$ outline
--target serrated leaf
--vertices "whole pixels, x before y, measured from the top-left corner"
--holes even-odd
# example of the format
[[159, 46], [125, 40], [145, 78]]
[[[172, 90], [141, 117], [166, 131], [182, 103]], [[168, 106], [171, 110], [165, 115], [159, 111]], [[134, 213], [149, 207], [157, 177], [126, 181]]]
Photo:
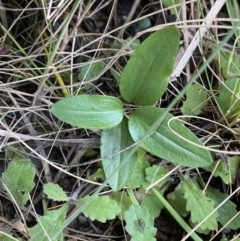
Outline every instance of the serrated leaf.
[[[114, 191], [118, 191], [119, 190], [126, 185], [126, 184], [131, 178], [134, 172], [135, 168], [137, 164], [137, 160], [138, 156], [136, 151], [132, 156], [129, 155], [132, 150], [133, 149], [128, 147], [134, 144], [134, 143], [128, 129], [128, 121], [125, 116], [120, 124], [113, 128], [108, 130], [104, 130], [102, 133], [100, 150], [101, 150], [102, 163], [104, 172], [109, 184]], [[126, 163], [119, 169], [122, 162]], [[123, 151], [120, 153], [118, 152]]]
[[[63, 241], [63, 234], [61, 233], [55, 238], [54, 238], [56, 234], [62, 227], [65, 221], [68, 205], [63, 205], [62, 207], [56, 210], [50, 211], [48, 211], [46, 215], [39, 218], [38, 219], [38, 224], [31, 228], [30, 227], [29, 233], [31, 238], [30, 241], [50, 241], [48, 240], [57, 241]], [[41, 221], [41, 226], [40, 224]]]
[[156, 195], [151, 192], [146, 193], [146, 192], [143, 188], [139, 188], [141, 189], [138, 189], [137, 193], [135, 194], [138, 200], [141, 204], [141, 207], [146, 207], [148, 211], [150, 216], [154, 218], [158, 217], [159, 216], [162, 209], [163, 209], [163, 205], [156, 196]]
[[124, 212], [126, 212], [129, 208], [132, 203], [131, 199], [130, 198], [127, 194], [126, 192], [112, 192], [109, 194], [109, 198], [117, 202], [119, 207], [120, 207], [121, 211], [118, 215], [118, 216], [122, 221], [123, 217]]
[[[184, 198], [186, 199], [187, 203], [186, 209], [191, 212], [191, 219], [193, 223], [199, 223], [209, 215], [214, 209], [214, 201], [203, 194], [202, 190], [198, 189], [194, 184], [189, 181], [183, 181], [182, 185], [185, 191]], [[207, 229], [212, 230], [216, 229], [217, 227], [217, 220], [218, 214], [216, 210], [200, 227], [203, 230]]]
[[33, 182], [35, 174], [35, 170], [28, 161], [24, 160], [20, 160], [18, 161], [14, 161], [10, 162], [6, 171], [7, 172], [4, 172], [2, 176], [2, 180], [11, 194], [16, 202], [20, 207], [24, 205], [29, 199], [29, 194], [34, 187], [35, 183]]
[[192, 84], [194, 85], [190, 85], [186, 92], [186, 99], [187, 100], [183, 101], [183, 105], [180, 109], [183, 115], [198, 115], [200, 114], [202, 109], [207, 103], [206, 98], [207, 100], [207, 95], [206, 91], [201, 85], [197, 84]]
[[126, 101], [139, 105], [150, 105], [158, 101], [166, 90], [174, 62], [174, 58], [177, 54], [179, 46], [179, 32], [177, 28], [173, 26], [166, 27], [152, 34], [139, 46], [130, 59], [124, 69], [120, 81], [120, 92], [122, 96]]
[[102, 129], [109, 129], [119, 124], [123, 117], [123, 105], [121, 101], [117, 98], [111, 96], [95, 95], [79, 95], [77, 96], [73, 96], [62, 99], [52, 106], [51, 111], [56, 117], [65, 122], [69, 124], [77, 126], [82, 128], [95, 129], [95, 130]]
[[[209, 166], [203, 168], [206, 170], [212, 172], [215, 177], [219, 177], [218, 176], [222, 179], [225, 184], [234, 184], [237, 175], [237, 171], [240, 164], [240, 157], [238, 156], [234, 156], [230, 157], [227, 157], [227, 165], [222, 159], [220, 162], [217, 167], [216, 169], [216, 165], [218, 163], [215, 161]], [[214, 174], [213, 172], [214, 170]]]
[[[223, 226], [238, 213], [236, 204], [234, 203], [230, 200], [229, 200], [226, 202], [217, 210], [219, 214], [218, 219], [218, 220]], [[209, 198], [211, 198], [214, 202], [215, 203], [214, 206], [215, 208], [228, 198], [228, 195], [220, 192], [218, 189], [213, 189], [215, 188], [208, 187], [207, 191]], [[235, 230], [239, 228], [240, 228], [240, 215], [238, 215], [233, 221], [226, 226], [226, 228], [229, 228]]]
[[66, 194], [61, 187], [57, 184], [52, 183], [48, 183], [44, 185], [43, 189], [44, 193], [48, 196], [49, 199], [53, 199], [55, 201], [68, 201], [69, 199]]
[[155, 237], [157, 229], [154, 226], [154, 220], [152, 216], [151, 217], [146, 207], [142, 207], [135, 204], [132, 204], [128, 211], [125, 212], [124, 216], [126, 223], [125, 230], [132, 236], [131, 241], [141, 241], [145, 240], [150, 241], [156, 241]]
[[85, 206], [86, 204], [86, 206], [83, 210], [83, 212], [85, 216], [90, 218], [92, 221], [96, 219], [97, 220], [104, 223], [106, 220], [110, 220], [115, 218], [120, 212], [121, 210], [118, 205], [116, 201], [111, 199], [107, 196], [96, 196], [92, 197], [90, 196], [86, 196], [83, 198], [79, 199], [76, 203], [78, 207]]
[[[148, 106], [141, 107], [133, 112], [129, 120], [129, 130], [135, 142], [142, 140], [140, 143], [140, 147], [153, 154], [159, 157], [167, 160], [175, 164], [184, 166], [195, 167], [207, 166], [212, 163], [212, 158], [210, 154], [207, 150], [200, 148], [186, 141], [179, 137], [170, 130], [168, 125], [168, 121], [173, 117], [171, 114], [167, 113], [161, 123], [152, 135], [145, 137], [149, 130], [154, 125], [156, 125], [156, 121], [158, 121], [159, 117], [164, 114], [164, 110], [160, 109], [156, 107]], [[198, 145], [204, 146], [197, 137], [186, 127], [179, 121], [175, 119], [176, 120], [171, 121], [170, 126], [174, 131], [184, 138]]]
[[[168, 173], [168, 170], [161, 166], [160, 166], [152, 165], [154, 166], [145, 169], [146, 176], [146, 180], [151, 184], [156, 182]], [[165, 178], [157, 184], [157, 187], [161, 188], [163, 185], [169, 181], [169, 177], [167, 177]]]
[[185, 192], [183, 188], [181, 183], [175, 188], [174, 192], [168, 194], [167, 197], [173, 208], [182, 216], [186, 217], [189, 212], [186, 211], [186, 200], [184, 198], [184, 192]]

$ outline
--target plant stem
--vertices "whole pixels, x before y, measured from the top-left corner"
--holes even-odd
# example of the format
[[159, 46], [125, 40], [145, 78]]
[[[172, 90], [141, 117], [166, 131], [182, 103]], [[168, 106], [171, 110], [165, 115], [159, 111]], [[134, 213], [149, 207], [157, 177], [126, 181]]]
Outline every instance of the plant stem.
[[[151, 188], [152, 193], [156, 196], [163, 205], [172, 216], [180, 225], [187, 233], [189, 233], [193, 230], [192, 229], [182, 218], [173, 208], [162, 195], [161, 193], [157, 191], [157, 189], [153, 187], [154, 188]], [[191, 235], [192, 239], [195, 241], [202, 241], [202, 240], [194, 231]]]
[[130, 198], [132, 203], [138, 205], [139, 205], [138, 201], [136, 199], [132, 189], [128, 188], [126, 190]]

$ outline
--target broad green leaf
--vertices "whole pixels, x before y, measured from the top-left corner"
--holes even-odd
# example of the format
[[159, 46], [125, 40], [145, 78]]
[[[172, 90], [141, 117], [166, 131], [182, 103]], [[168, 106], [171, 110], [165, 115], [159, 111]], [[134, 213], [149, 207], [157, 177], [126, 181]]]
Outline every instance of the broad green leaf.
[[135, 204], [132, 204], [128, 211], [125, 212], [124, 216], [126, 223], [125, 229], [131, 236], [131, 241], [144, 241], [142, 240], [151, 241], [156, 241], [155, 237], [157, 229], [154, 226], [154, 219], [149, 213], [147, 208], [146, 207], [142, 207]]
[[[205, 219], [214, 209], [214, 201], [204, 195], [202, 190], [198, 189], [191, 181], [183, 181], [183, 188], [185, 192], [184, 197], [186, 199], [187, 203], [186, 209], [191, 212], [191, 221], [194, 223], [199, 223]], [[203, 230], [207, 229], [211, 230], [215, 230], [217, 227], [217, 220], [218, 214], [216, 210], [200, 227]]]
[[[104, 64], [97, 59], [96, 58], [94, 62], [93, 63], [91, 59], [89, 62], [88, 60], [89, 64], [85, 65], [82, 67], [80, 72], [78, 76], [78, 78], [80, 81], [84, 81], [89, 82], [93, 79], [99, 76], [103, 70], [104, 68]], [[85, 89], [89, 89], [91, 86], [91, 84], [87, 83], [86, 82]]]
[[[168, 126], [168, 121], [173, 117], [171, 114], [167, 113], [163, 120], [153, 134], [149, 136], [145, 137], [149, 130], [155, 123], [164, 112], [165, 111], [156, 107], [148, 106], [140, 107], [140, 108], [133, 112], [129, 120], [129, 129], [131, 134], [135, 142], [142, 140], [140, 143], [140, 147], [153, 154], [159, 157], [167, 160], [175, 164], [184, 166], [195, 167], [200, 167], [210, 165], [212, 161], [212, 157], [208, 151], [192, 144], [186, 141], [179, 137], [170, 130]], [[182, 137], [190, 141], [199, 145], [203, 146], [199, 139], [186, 127], [179, 121], [176, 119], [170, 122], [170, 127], [177, 133]]]
[[58, 241], [63, 241], [63, 234], [61, 233], [54, 239], [53, 239], [58, 231], [59, 229], [60, 231], [65, 221], [68, 205], [63, 205], [62, 207], [56, 210], [52, 211], [48, 211], [46, 215], [39, 218], [38, 219], [38, 224], [31, 228], [30, 228], [29, 232], [30, 236], [30, 241], [47, 241], [51, 240]]
[[65, 98], [59, 101], [51, 107], [51, 111], [56, 117], [65, 122], [69, 124], [77, 126], [82, 128], [95, 129], [95, 130], [102, 129], [108, 129], [113, 127], [119, 124], [123, 117], [123, 105], [121, 101], [117, 98], [109, 96], [97, 95], [79, 95]]
[[[129, 154], [131, 151], [133, 149], [128, 147], [134, 144], [134, 143], [128, 129], [128, 121], [125, 116], [121, 123], [115, 127], [111, 129], [105, 130], [102, 132], [101, 141], [101, 153], [103, 169], [106, 177], [111, 187], [115, 191], [117, 191], [127, 184], [127, 183], [131, 178], [134, 172], [135, 168], [137, 164], [137, 152], [130, 156]], [[119, 169], [122, 162], [126, 163]], [[130, 148], [126, 150], [126, 148]], [[123, 151], [120, 153], [118, 152]]]
[[7, 188], [7, 192], [10, 192], [10, 198], [13, 197], [16, 202], [20, 207], [24, 205], [29, 199], [29, 194], [34, 187], [35, 183], [33, 182], [35, 174], [35, 170], [31, 165], [29, 161], [25, 160], [22, 159], [22, 160], [10, 162], [6, 171], [6, 172], [3, 173], [2, 178], [3, 183], [5, 184]]
[[55, 201], [68, 201], [69, 199], [66, 194], [61, 187], [57, 184], [52, 183], [48, 183], [44, 185], [43, 189], [44, 193], [48, 196], [49, 199], [53, 199]]
[[76, 203], [78, 207], [81, 207], [82, 205], [86, 206], [83, 210], [83, 212], [85, 216], [90, 218], [92, 221], [96, 219], [97, 220], [104, 223], [106, 220], [110, 220], [115, 218], [120, 212], [121, 210], [118, 205], [116, 201], [111, 199], [107, 196], [96, 196], [94, 197], [86, 196], [83, 198], [79, 199]]
[[186, 99], [187, 100], [183, 101], [183, 105], [180, 109], [183, 115], [198, 115], [200, 114], [202, 109], [207, 103], [206, 98], [207, 100], [207, 95], [206, 91], [201, 85], [197, 84], [192, 84], [194, 85], [190, 85], [186, 92]]
[[227, 165], [222, 159], [220, 162], [217, 167], [216, 169], [216, 165], [218, 163], [214, 161], [210, 166], [204, 167], [205, 170], [212, 172], [214, 171], [213, 175], [216, 177], [218, 177], [218, 176], [222, 179], [225, 184], [234, 184], [237, 175], [237, 171], [240, 164], [240, 157], [238, 156], [233, 156], [231, 157], [227, 157]]
[[[219, 214], [218, 219], [218, 220], [223, 226], [238, 213], [236, 204], [234, 203], [230, 200], [229, 200], [226, 202], [217, 210]], [[207, 189], [207, 193], [210, 199], [211, 198], [214, 202], [214, 206], [215, 208], [228, 198], [228, 195], [220, 192], [218, 189], [213, 189], [215, 188], [208, 187]], [[226, 226], [226, 228], [229, 228], [235, 230], [239, 228], [240, 228], [240, 215], [238, 215], [231, 223]]]
[[[156, 182], [168, 173], [168, 170], [161, 166], [158, 166], [154, 165], [145, 169], [146, 176], [146, 180], [151, 184]], [[165, 178], [157, 184], [157, 187], [161, 188], [163, 185], [169, 181], [169, 177], [167, 177]]]
[[126, 65], [120, 79], [120, 92], [122, 96], [126, 101], [139, 105], [150, 105], [158, 101], [166, 90], [173, 67], [174, 62], [174, 58], [177, 54], [179, 46], [179, 32], [177, 28], [173, 26], [170, 26], [157, 31], [149, 36], [137, 49]]

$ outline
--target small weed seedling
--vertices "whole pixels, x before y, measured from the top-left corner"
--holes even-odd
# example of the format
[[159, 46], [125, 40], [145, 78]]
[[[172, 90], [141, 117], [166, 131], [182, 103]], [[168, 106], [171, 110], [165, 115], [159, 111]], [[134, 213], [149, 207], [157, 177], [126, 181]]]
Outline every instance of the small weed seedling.
[[[64, 98], [52, 106], [51, 112], [62, 121], [83, 128], [95, 130], [103, 130], [101, 134], [101, 151], [102, 167], [88, 179], [95, 180], [99, 177], [106, 181], [102, 184], [102, 189], [107, 182], [113, 191], [108, 195], [102, 195], [98, 193], [78, 199], [71, 200], [57, 184], [50, 183], [44, 184], [44, 193], [51, 199], [65, 203], [59, 209], [46, 212], [42, 217], [37, 219], [38, 224], [29, 229], [30, 240], [64, 240], [62, 231], [71, 220], [66, 220], [66, 214], [70, 203], [74, 203], [86, 217], [103, 222], [113, 219], [117, 216], [126, 223], [125, 228], [133, 241], [154, 241], [157, 230], [154, 226], [154, 220], [164, 207], [191, 237], [195, 240], [202, 240], [197, 234], [197, 232], [206, 234], [217, 229], [219, 224], [231, 229], [236, 229], [240, 227], [239, 217], [228, 223], [231, 218], [237, 213], [235, 204], [228, 200], [222, 205], [220, 205], [228, 196], [215, 189], [208, 187], [204, 192], [200, 180], [180, 175], [181, 182], [172, 193], [167, 195], [168, 201], [164, 198], [163, 194], [171, 180], [169, 170], [163, 166], [149, 165], [146, 152], [177, 165], [188, 167], [201, 167], [213, 172], [215, 166], [210, 153], [193, 133], [177, 119], [163, 109], [155, 107], [155, 103], [159, 100], [166, 91], [176, 55], [179, 47], [179, 32], [176, 27], [170, 26], [157, 31], [149, 36], [136, 50], [125, 67], [119, 81], [121, 98], [102, 95], [91, 95], [85, 94]], [[21, 208], [29, 199], [28, 193], [33, 189], [35, 170], [28, 162], [21, 160], [16, 162], [12, 161], [3, 175], [4, 188]], [[235, 178], [232, 172], [223, 173], [227, 167], [221, 164], [215, 173], [228, 183]], [[230, 167], [234, 169], [240, 162], [240, 158], [233, 157], [228, 160]], [[196, 85], [191, 87], [193, 93], [205, 92]], [[185, 222], [182, 216], [189, 217], [189, 225]], [[125, 102], [134, 104], [135, 108], [131, 109]], [[190, 91], [186, 98], [191, 98]], [[188, 110], [193, 107], [184, 107]], [[29, 177], [25, 178], [27, 172]]]

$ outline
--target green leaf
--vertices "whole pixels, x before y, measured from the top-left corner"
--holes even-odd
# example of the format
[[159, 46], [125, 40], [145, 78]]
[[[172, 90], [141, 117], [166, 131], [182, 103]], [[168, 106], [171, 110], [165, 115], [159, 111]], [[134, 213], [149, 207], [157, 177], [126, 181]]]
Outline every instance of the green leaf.
[[53, 239], [59, 229], [60, 231], [65, 221], [68, 205], [63, 205], [62, 207], [56, 210], [52, 211], [48, 211], [46, 215], [39, 218], [38, 219], [38, 224], [31, 228], [30, 227], [29, 233], [31, 238], [30, 241], [50, 241], [48, 240], [57, 241], [63, 241], [63, 234], [61, 233], [55, 238]]
[[[216, 165], [218, 163], [215, 161], [209, 166], [203, 168], [206, 170], [212, 172], [215, 177], [219, 177], [218, 176], [222, 179], [225, 184], [234, 184], [237, 175], [237, 171], [240, 164], [240, 157], [238, 156], [234, 156], [230, 157], [227, 157], [227, 165], [222, 159], [220, 162], [217, 167], [216, 169]], [[214, 170], [214, 174], [213, 172]]]
[[136, 196], [139, 201], [140, 199], [141, 205], [141, 207], [146, 207], [148, 211], [150, 216], [154, 218], [158, 217], [159, 216], [162, 209], [163, 209], [163, 205], [156, 196], [156, 195], [151, 192], [146, 193], [146, 191], [142, 188], [141, 188], [136, 192]]
[[34, 187], [35, 183], [33, 182], [35, 174], [35, 170], [27, 160], [21, 160], [17, 161], [13, 161], [9, 163], [7, 170], [3, 173], [2, 178], [3, 183], [7, 186], [7, 191], [11, 194], [10, 198], [13, 197], [16, 202], [20, 207], [24, 205], [29, 199], [29, 194]]
[[[129, 130], [135, 142], [142, 140], [140, 143], [140, 147], [153, 154], [159, 157], [167, 160], [175, 164], [184, 166], [195, 167], [200, 167], [209, 165], [212, 161], [212, 157], [208, 151], [192, 144], [188, 142], [177, 136], [170, 130], [168, 126], [168, 122], [173, 116], [168, 112], [161, 123], [152, 135], [145, 137], [149, 130], [154, 125], [155, 125], [160, 116], [164, 114], [164, 110], [154, 107], [150, 106], [141, 107], [133, 112], [129, 120]], [[182, 137], [190, 141], [199, 145], [203, 146], [199, 139], [186, 127], [179, 121], [176, 119], [170, 122], [170, 127], [177, 133]]]
[[113, 127], [119, 124], [123, 117], [123, 105], [121, 101], [117, 98], [109, 96], [97, 95], [79, 95], [65, 98], [59, 101], [51, 107], [51, 112], [61, 120], [69, 124], [77, 126], [82, 128], [97, 129], [108, 129]]
[[157, 31], [149, 36], [137, 49], [124, 68], [120, 81], [120, 92], [122, 96], [126, 101], [139, 105], [150, 105], [158, 101], [166, 90], [171, 72], [172, 72], [174, 62], [174, 58], [177, 54], [179, 46], [179, 32], [177, 28], [173, 26], [170, 26]]
[[132, 204], [128, 211], [125, 212], [124, 216], [126, 223], [125, 229], [126, 229], [128, 233], [132, 236], [131, 241], [141, 241], [145, 240], [150, 241], [156, 241], [155, 237], [157, 229], [154, 226], [154, 219], [149, 213], [146, 207], [142, 207], [135, 204]]
[[118, 215], [118, 217], [122, 220], [123, 218], [123, 214], [128, 210], [132, 203], [130, 198], [129, 197], [126, 192], [111, 192], [109, 195], [110, 199], [111, 199], [117, 202], [119, 207], [120, 207], [121, 211]]
[[149, 182], [146, 180], [145, 169], [149, 167], [150, 166], [149, 162], [144, 159], [145, 160], [138, 159], [136, 168], [130, 181], [128, 184], [128, 187], [132, 189], [138, 188], [140, 186], [144, 187], [142, 188], [147, 188], [149, 186]]
[[167, 7], [169, 7], [173, 6], [173, 8], [170, 9], [171, 14], [176, 15], [179, 8], [179, 5], [178, 8], [174, 7], [174, 6], [180, 3], [180, 0], [162, 0], [161, 3]]
[[[218, 219], [218, 220], [223, 226], [238, 213], [236, 204], [229, 200], [226, 202], [217, 210], [219, 214]], [[228, 195], [220, 192], [218, 189], [213, 189], [215, 188], [208, 187], [207, 190], [208, 195], [214, 202], [214, 206], [215, 208], [228, 198]], [[231, 223], [226, 226], [226, 228], [229, 228], [235, 230], [239, 228], [240, 228], [240, 215], [238, 215]]]
[[49, 199], [53, 199], [55, 201], [68, 201], [69, 199], [66, 194], [61, 187], [57, 184], [52, 183], [48, 183], [44, 185], [43, 189], [44, 193], [48, 196]]
[[149, 18], [145, 18], [141, 19], [139, 22], [138, 20], [138, 25], [143, 28], [147, 28], [151, 26], [151, 22]]
[[[240, 67], [240, 58], [238, 54], [234, 53], [231, 58], [231, 53], [226, 51], [220, 51], [220, 67], [222, 71], [223, 76], [227, 79], [230, 77], [232, 77], [228, 74], [239, 75], [240, 70], [239, 65]], [[229, 69], [229, 73], [228, 71]]]
[[98, 168], [96, 172], [93, 174], [89, 176], [88, 175], [88, 180], [95, 181], [100, 180], [98, 179], [105, 180], [106, 178], [104, 172], [102, 168]]
[[[161, 166], [152, 165], [154, 166], [148, 168], [147, 167], [145, 171], [146, 175], [146, 180], [151, 184], [156, 182], [168, 173], [168, 170]], [[157, 184], [157, 187], [161, 188], [163, 185], [169, 181], [169, 176], [165, 178]]]
[[[134, 144], [134, 143], [128, 129], [128, 121], [125, 116], [121, 123], [117, 126], [113, 128], [108, 130], [103, 130], [101, 138], [101, 153], [103, 169], [110, 185], [113, 190], [117, 191], [127, 184], [127, 183], [131, 178], [134, 172], [137, 162], [137, 152], [130, 156], [129, 157], [129, 152], [133, 149], [128, 147]], [[123, 167], [118, 169], [122, 162], [125, 163]], [[130, 149], [125, 150], [126, 148]], [[118, 152], [123, 151], [120, 153]]]
[[187, 216], [189, 212], [186, 211], [186, 200], [184, 198], [184, 194], [185, 192], [183, 188], [181, 183], [175, 188], [174, 192], [168, 194], [167, 197], [170, 202], [172, 206], [181, 216], [185, 217]]
[[219, 92], [220, 92], [218, 97], [216, 97], [216, 100], [221, 110], [227, 117], [235, 114], [239, 114], [240, 106], [239, 96], [240, 94], [240, 79], [236, 79], [230, 78], [225, 81], [224, 86], [222, 83], [219, 87]]
[[78, 207], [81, 207], [82, 205], [86, 206], [83, 210], [83, 212], [85, 216], [90, 218], [92, 221], [96, 219], [97, 220], [104, 223], [106, 220], [110, 220], [115, 218], [117, 214], [119, 214], [121, 210], [118, 205], [116, 201], [111, 199], [107, 196], [96, 196], [92, 197], [88, 196], [84, 196], [86, 197], [79, 199], [76, 203]]
[[[239, 94], [240, 96], [240, 79], [235, 76], [239, 76], [240, 67], [240, 59], [238, 55], [236, 54], [231, 55], [229, 52], [224, 51], [220, 51], [220, 68], [222, 69], [222, 73], [226, 80], [224, 83], [220, 84], [218, 88], [219, 90], [219, 95], [216, 99], [218, 105], [221, 110], [226, 116], [227, 117], [233, 117], [233, 115], [239, 115], [240, 107]], [[236, 77], [235, 78], [231, 76], [229, 75], [232, 75]]]
[[202, 109], [207, 103], [206, 98], [207, 100], [207, 95], [206, 91], [201, 85], [197, 84], [192, 84], [194, 85], [190, 85], [186, 92], [186, 99], [187, 100], [183, 101], [183, 105], [180, 109], [183, 115], [198, 115], [200, 114]]
[[[183, 187], [185, 191], [184, 198], [186, 199], [187, 203], [186, 209], [191, 212], [191, 219], [193, 223], [199, 223], [209, 215], [214, 209], [214, 201], [204, 195], [202, 190], [198, 189], [194, 184], [189, 181], [183, 181]], [[207, 229], [212, 230], [216, 229], [217, 227], [217, 220], [218, 214], [216, 211], [199, 227], [203, 230]]]
[[[90, 62], [89, 64], [85, 65], [82, 67], [80, 72], [78, 76], [78, 78], [80, 81], [84, 81], [89, 82], [93, 79], [99, 76], [103, 70], [104, 69], [104, 65], [101, 61], [100, 59], [95, 59], [95, 62], [92, 62], [92, 60], [87, 61]], [[91, 88], [91, 84], [87, 83], [86, 82], [85, 89], [87, 89], [87, 90]]]
[[97, 59], [95, 59], [95, 62], [92, 62], [92, 60], [87, 61], [90, 62], [89, 64], [85, 65], [82, 67], [80, 72], [78, 76], [78, 79], [81, 81], [86, 80], [84, 81], [89, 81], [93, 79], [99, 75], [100, 75], [104, 68], [104, 66], [102, 62], [101, 62]]

